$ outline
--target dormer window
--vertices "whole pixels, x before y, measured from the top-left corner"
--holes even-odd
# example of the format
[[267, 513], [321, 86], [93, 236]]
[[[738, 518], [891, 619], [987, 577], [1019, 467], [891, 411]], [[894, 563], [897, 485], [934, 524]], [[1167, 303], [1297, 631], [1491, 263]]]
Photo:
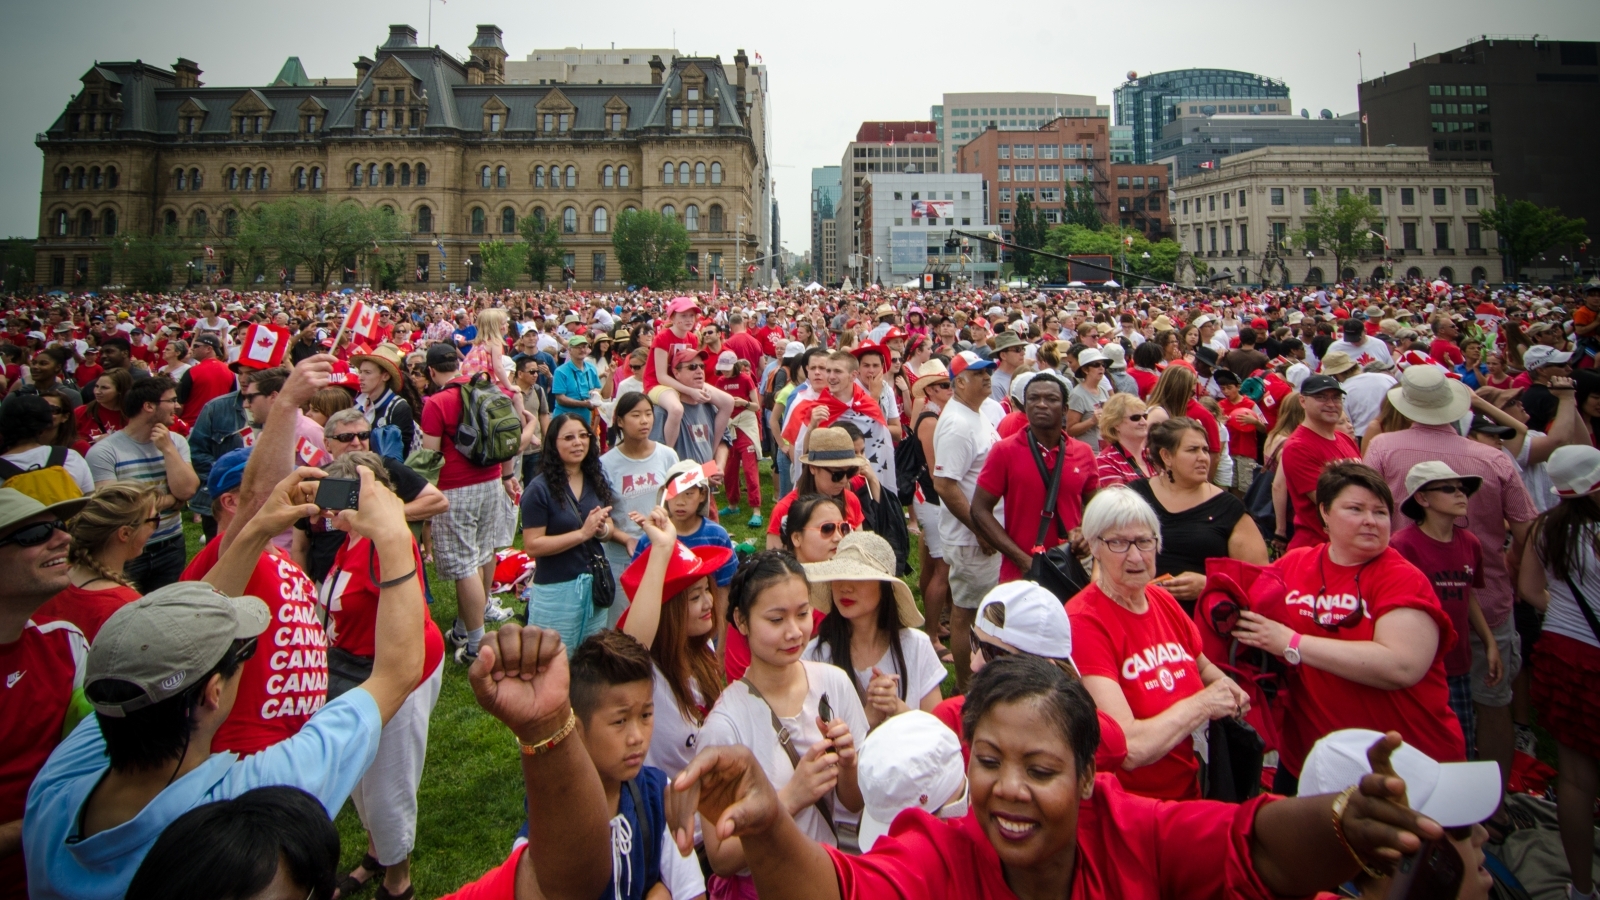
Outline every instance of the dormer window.
[[618, 132], [623, 131], [623, 116], [619, 113], [614, 113], [609, 116], [609, 123], [610, 130]]
[[318, 126], [318, 117], [314, 115], [310, 115], [305, 118], [305, 133], [316, 133]]
[[703, 124], [707, 127], [714, 127], [715, 123], [715, 110], [711, 108], [708, 108], [703, 111]]
[[545, 113], [542, 117], [542, 130], [546, 132], [554, 131], [554, 114]]
[[502, 114], [492, 112], [489, 116], [489, 132], [496, 133], [501, 131], [502, 123]]
[[698, 127], [700, 123], [700, 110], [697, 108], [692, 108], [688, 110], [688, 123], [689, 127]]
[[682, 127], [683, 123], [683, 110], [674, 108], [671, 112], [671, 125], [674, 127]]
[[369, 130], [372, 128], [373, 114], [372, 110], [364, 110], [362, 113], [362, 126], [363, 130]]
[[699, 100], [700, 94], [699, 88], [695, 87], [689, 87], [687, 90], [687, 99], [690, 101], [695, 101]]
[[570, 130], [571, 114], [564, 113], [559, 115], [558, 119], [559, 127], [559, 131], [564, 133]]

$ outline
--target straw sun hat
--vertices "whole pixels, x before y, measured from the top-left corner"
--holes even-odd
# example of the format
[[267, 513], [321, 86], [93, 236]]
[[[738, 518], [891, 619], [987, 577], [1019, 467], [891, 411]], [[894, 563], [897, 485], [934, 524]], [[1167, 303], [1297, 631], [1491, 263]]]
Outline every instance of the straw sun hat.
[[811, 604], [826, 613], [834, 610], [833, 596], [829, 581], [877, 581], [891, 584], [902, 627], [918, 628], [924, 624], [924, 617], [917, 608], [909, 587], [893, 574], [895, 566], [895, 553], [886, 540], [877, 534], [857, 530], [841, 539], [834, 557], [824, 562], [803, 564], [809, 584]]

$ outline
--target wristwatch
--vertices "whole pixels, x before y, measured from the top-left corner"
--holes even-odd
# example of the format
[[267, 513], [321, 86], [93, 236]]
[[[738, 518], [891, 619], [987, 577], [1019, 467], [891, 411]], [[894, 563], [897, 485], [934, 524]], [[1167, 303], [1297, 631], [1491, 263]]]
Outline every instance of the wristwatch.
[[1283, 657], [1290, 665], [1298, 666], [1301, 662], [1301, 655], [1299, 650], [1299, 646], [1302, 636], [1299, 632], [1295, 632], [1291, 638], [1284, 652]]

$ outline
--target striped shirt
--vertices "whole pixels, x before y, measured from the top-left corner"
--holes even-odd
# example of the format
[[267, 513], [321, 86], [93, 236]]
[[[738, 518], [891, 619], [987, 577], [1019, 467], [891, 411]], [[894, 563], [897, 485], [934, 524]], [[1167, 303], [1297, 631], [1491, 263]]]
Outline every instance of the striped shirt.
[[[169, 494], [165, 462], [160, 452], [153, 443], [140, 443], [133, 440], [126, 431], [119, 431], [99, 441], [86, 456], [95, 484], [110, 481], [133, 481], [157, 486], [159, 494]], [[175, 508], [162, 513], [159, 525], [148, 540], [152, 543], [180, 535], [182, 530], [181, 509]], [[190, 460], [190, 451], [185, 437], [174, 432], [169, 437], [186, 465]]]
[[[1099, 486], [1103, 488], [1119, 484], [1126, 484], [1144, 479], [1143, 475], [1136, 469], [1120, 446], [1113, 441], [1107, 441], [1102, 444], [1103, 448], [1096, 458]], [[1148, 448], [1141, 453], [1141, 461], [1148, 469], [1151, 465]]]

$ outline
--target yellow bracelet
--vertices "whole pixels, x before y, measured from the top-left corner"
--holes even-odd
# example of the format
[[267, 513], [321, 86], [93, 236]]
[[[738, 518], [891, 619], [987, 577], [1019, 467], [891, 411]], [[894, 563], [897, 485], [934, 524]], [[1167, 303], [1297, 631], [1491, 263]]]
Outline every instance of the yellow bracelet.
[[535, 744], [528, 744], [517, 738], [522, 755], [527, 756], [537, 756], [548, 752], [571, 734], [575, 728], [576, 722], [575, 711], [569, 711], [569, 718], [559, 731], [551, 736]]
[[1342, 816], [1350, 799], [1358, 789], [1358, 785], [1351, 785], [1338, 795], [1332, 805], [1332, 824], [1336, 835], [1344, 847], [1365, 873], [1375, 879], [1384, 877], [1384, 873], [1375, 870], [1366, 864], [1349, 843], [1344, 832], [1342, 821]]

